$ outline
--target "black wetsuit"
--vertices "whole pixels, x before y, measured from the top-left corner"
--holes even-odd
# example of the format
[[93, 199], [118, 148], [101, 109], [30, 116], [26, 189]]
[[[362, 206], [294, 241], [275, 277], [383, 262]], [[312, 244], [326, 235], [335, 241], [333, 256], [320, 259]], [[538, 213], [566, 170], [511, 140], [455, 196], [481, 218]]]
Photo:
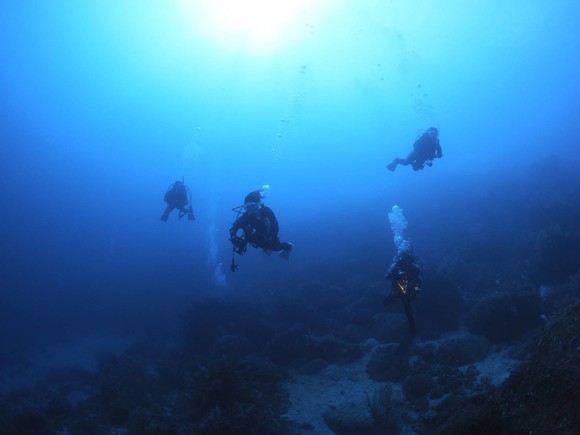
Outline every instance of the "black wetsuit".
[[401, 299], [404, 309], [405, 315], [409, 324], [410, 338], [411, 342], [417, 334], [417, 331], [413, 315], [412, 304], [419, 292], [422, 284], [421, 277], [421, 264], [419, 258], [406, 250], [395, 257], [385, 277], [391, 281], [391, 287], [389, 292], [384, 301], [385, 305], [388, 305], [397, 299]]
[[[261, 248], [268, 251], [284, 251], [292, 249], [292, 244], [285, 242], [281, 242], [278, 237], [279, 225], [277, 220], [272, 210], [268, 207], [261, 205], [258, 212], [246, 212], [236, 220], [230, 230], [230, 236], [233, 243], [238, 243], [237, 247], [239, 248], [238, 253], [245, 253], [245, 244], [249, 244], [257, 248]], [[237, 233], [240, 229], [244, 231], [241, 238], [242, 244], [239, 239]]]
[[413, 143], [413, 149], [405, 159], [395, 158], [392, 163], [387, 166], [393, 172], [398, 164], [400, 164], [404, 166], [411, 165], [414, 171], [422, 170], [426, 164], [435, 158], [442, 158], [442, 149], [438, 137], [431, 137], [428, 133], [424, 133]]
[[188, 219], [193, 221], [194, 217], [191, 205], [188, 205], [190, 201], [189, 197], [190, 193], [189, 188], [181, 182], [176, 182], [169, 188], [164, 197], [164, 201], [168, 204], [160, 220], [167, 221], [170, 213], [175, 209], [179, 209], [179, 218], [182, 218], [186, 214], [188, 214]]

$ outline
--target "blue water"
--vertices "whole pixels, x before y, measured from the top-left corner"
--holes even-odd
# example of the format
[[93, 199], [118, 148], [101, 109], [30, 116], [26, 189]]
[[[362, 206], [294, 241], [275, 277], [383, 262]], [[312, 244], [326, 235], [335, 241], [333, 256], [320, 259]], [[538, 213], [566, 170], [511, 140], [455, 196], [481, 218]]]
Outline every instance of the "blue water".
[[[478, 225], [500, 246], [491, 256], [512, 242], [504, 238], [517, 230], [529, 199], [561, 198], [556, 221], [568, 214], [566, 197], [577, 198], [580, 125], [580, 6], [576, 1], [452, 2], [444, 6], [438, 1], [311, 1], [280, 23], [267, 16], [245, 28], [224, 10], [211, 12], [211, 1], [31, 2], [4, 0], [0, 5], [0, 179], [3, 205], [0, 217], [0, 338], [5, 349], [38, 347], [91, 335], [135, 335], [161, 328], [180, 316], [182, 306], [201, 294], [249, 294], [254, 297], [279, 283], [315, 279], [318, 273], [366, 272], [381, 279], [395, 251], [386, 215], [395, 203], [404, 209], [416, 251], [427, 264], [435, 265]], [[275, 211], [281, 226], [280, 238], [296, 245], [289, 262], [252, 251], [238, 259], [239, 271], [230, 273], [231, 249], [227, 232], [245, 195], [265, 184], [272, 186], [265, 203]], [[402, 166], [391, 174], [385, 164], [408, 153], [419, 129], [438, 126], [444, 157], [419, 173]], [[192, 191], [196, 221], [160, 220], [166, 187], [182, 177]], [[227, 23], [235, 21], [238, 31], [226, 33]], [[260, 33], [260, 25], [278, 23]]]

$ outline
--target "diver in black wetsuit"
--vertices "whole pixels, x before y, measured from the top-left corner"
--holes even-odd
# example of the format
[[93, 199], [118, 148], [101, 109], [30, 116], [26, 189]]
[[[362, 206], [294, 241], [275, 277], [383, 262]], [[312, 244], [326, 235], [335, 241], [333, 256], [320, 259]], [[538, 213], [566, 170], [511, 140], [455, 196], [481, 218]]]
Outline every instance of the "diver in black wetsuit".
[[187, 214], [189, 220], [195, 220], [191, 203], [191, 191], [183, 182], [178, 180], [173, 183], [168, 189], [164, 197], [164, 201], [166, 202], [167, 206], [160, 219], [163, 221], [167, 222], [170, 213], [175, 209], [179, 210], [178, 218], [180, 219]]
[[410, 247], [399, 252], [395, 257], [386, 275], [386, 279], [391, 281], [391, 287], [389, 292], [384, 301], [384, 305], [388, 305], [397, 299], [401, 300], [408, 323], [410, 333], [408, 339], [401, 342], [401, 350], [405, 350], [411, 344], [417, 333], [412, 307], [412, 303], [416, 298], [420, 291], [422, 283], [421, 277], [422, 267], [420, 259], [412, 251]]
[[[248, 244], [256, 248], [260, 248], [269, 253], [268, 251], [280, 251], [280, 256], [287, 260], [294, 245], [290, 242], [281, 242], [278, 236], [279, 229], [279, 225], [274, 213], [270, 208], [262, 204], [261, 200], [264, 196], [263, 189], [251, 192], [245, 197], [242, 215], [238, 217], [230, 229], [230, 240], [233, 246], [234, 252], [242, 255], [246, 252]], [[232, 272], [237, 268], [232, 258]], [[239, 230], [242, 230], [242, 234], [238, 235]]]
[[422, 134], [419, 137], [413, 144], [413, 149], [405, 159], [395, 158], [387, 167], [390, 171], [394, 171], [399, 163], [404, 166], [411, 165], [414, 171], [422, 170], [425, 166], [432, 166], [432, 160], [436, 158], [442, 158], [442, 149], [439, 140], [439, 132], [437, 128], [431, 127]]

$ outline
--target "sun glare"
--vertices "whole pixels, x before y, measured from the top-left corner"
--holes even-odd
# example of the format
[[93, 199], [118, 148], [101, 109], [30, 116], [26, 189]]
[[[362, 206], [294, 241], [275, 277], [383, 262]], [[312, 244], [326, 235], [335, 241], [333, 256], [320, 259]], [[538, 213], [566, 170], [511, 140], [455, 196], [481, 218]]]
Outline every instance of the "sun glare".
[[204, 37], [212, 40], [220, 45], [234, 49], [244, 49], [249, 51], [267, 54], [296, 42], [307, 33], [310, 22], [321, 10], [321, 6], [331, 0], [196, 0], [183, 3], [187, 9], [186, 13], [195, 20], [196, 30], [201, 32]]

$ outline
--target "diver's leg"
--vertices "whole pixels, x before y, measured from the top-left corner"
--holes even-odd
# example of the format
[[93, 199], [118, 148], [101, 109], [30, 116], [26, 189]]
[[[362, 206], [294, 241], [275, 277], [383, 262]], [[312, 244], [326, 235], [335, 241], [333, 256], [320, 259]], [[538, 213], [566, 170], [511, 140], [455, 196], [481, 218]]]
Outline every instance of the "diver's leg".
[[280, 250], [292, 250], [294, 244], [290, 242], [280, 242], [279, 246]]
[[397, 158], [393, 161], [393, 164], [399, 164], [405, 166], [407, 166], [413, 162], [415, 158], [415, 154], [414, 151], [411, 151], [405, 159]]
[[408, 320], [410, 335], [411, 339], [415, 338], [417, 334], [416, 326], [415, 324], [413, 312], [411, 302], [403, 302], [404, 307], [404, 311], [407, 319]]
[[172, 211], [174, 207], [169, 205], [168, 205], [162, 215], [160, 219], [165, 222], [167, 222], [170, 212]]
[[405, 159], [397, 159], [401, 165], [405, 166], [412, 165], [414, 169], [414, 163], [416, 160], [416, 154], [414, 150], [410, 152]]
[[261, 245], [261, 248], [267, 251], [280, 251], [278, 255], [287, 260], [294, 245], [289, 242], [281, 242], [277, 237], [276, 239], [270, 240], [266, 243]]
[[281, 250], [279, 256], [285, 259], [288, 259], [291, 252], [294, 246], [294, 244], [290, 242], [282, 242], [278, 244]]
[[400, 164], [404, 165], [408, 165], [408, 163], [406, 163], [406, 159], [396, 158], [387, 166], [387, 168], [388, 170], [393, 171], [395, 170], [397, 165]]
[[415, 338], [417, 334], [411, 303], [403, 300], [404, 310], [406, 316], [408, 321], [410, 334], [406, 338], [402, 340], [400, 344], [397, 352], [401, 355], [406, 353], [409, 349]]
[[424, 166], [424, 162], [418, 161], [416, 160], [411, 163], [411, 164], [414, 171], [422, 170]]
[[385, 298], [383, 302], [385, 306], [387, 306], [389, 305], [399, 297], [399, 294], [396, 292], [391, 290], [387, 296]]

